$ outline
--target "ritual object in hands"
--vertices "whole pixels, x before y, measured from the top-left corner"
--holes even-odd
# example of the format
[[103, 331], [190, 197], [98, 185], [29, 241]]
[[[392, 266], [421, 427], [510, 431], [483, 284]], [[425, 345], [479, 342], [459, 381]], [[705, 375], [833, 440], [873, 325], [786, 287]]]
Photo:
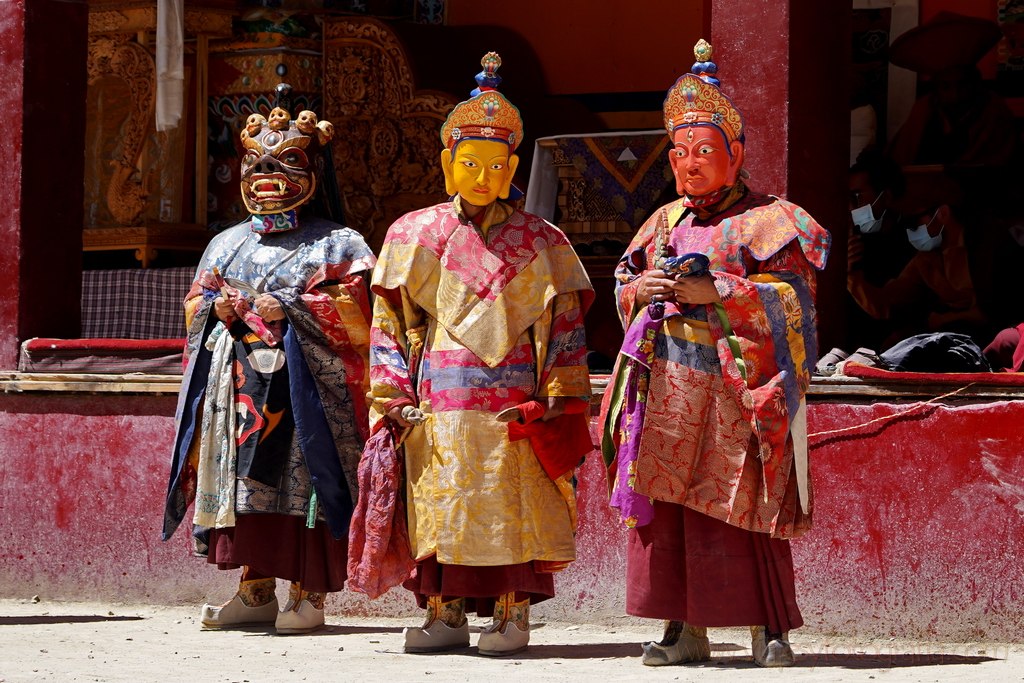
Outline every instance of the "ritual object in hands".
[[[683, 277], [697, 277], [707, 275], [709, 271], [710, 262], [707, 256], [701, 253], [687, 253], [680, 256], [663, 256], [656, 261], [656, 267], [664, 271], [668, 277], [678, 278]], [[658, 321], [664, 317], [665, 309], [665, 301], [659, 300], [648, 303], [651, 318]], [[664, 251], [671, 251], [671, 245], [664, 245]]]
[[656, 265], [668, 275], [676, 278], [683, 277], [694, 277], [708, 275], [710, 262], [707, 256], [701, 253], [688, 253], [680, 256], [665, 257], [659, 260]]

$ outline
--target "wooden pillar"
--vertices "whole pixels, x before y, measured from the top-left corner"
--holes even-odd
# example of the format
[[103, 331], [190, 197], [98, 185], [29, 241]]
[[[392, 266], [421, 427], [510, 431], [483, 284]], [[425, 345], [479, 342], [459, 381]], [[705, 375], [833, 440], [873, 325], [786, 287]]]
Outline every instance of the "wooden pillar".
[[86, 0], [11, 0], [0, 3], [0, 106], [6, 115], [4, 161], [0, 166], [0, 186], [4, 187], [4, 200], [0, 206], [0, 369], [15, 369], [19, 341], [32, 336], [78, 337], [80, 326], [81, 265], [86, 72], [87, 10]]
[[746, 165], [751, 174], [750, 185], [756, 190], [786, 197], [808, 210], [834, 237], [828, 268], [818, 277], [819, 338], [823, 352], [843, 344], [846, 331], [845, 311], [846, 293], [846, 244], [848, 225], [849, 108], [848, 79], [850, 52], [851, 3], [799, 0], [711, 0], [711, 40], [723, 88], [744, 115], [746, 130]]

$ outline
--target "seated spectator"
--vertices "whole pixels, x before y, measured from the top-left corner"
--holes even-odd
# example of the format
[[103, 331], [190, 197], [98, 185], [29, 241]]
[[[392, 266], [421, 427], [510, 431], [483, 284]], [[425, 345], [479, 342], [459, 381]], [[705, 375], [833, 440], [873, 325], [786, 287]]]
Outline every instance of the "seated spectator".
[[[905, 181], [900, 167], [885, 156], [880, 150], [869, 148], [859, 154], [849, 173], [849, 207], [852, 219], [848, 237], [848, 267], [858, 269], [866, 281], [872, 285], [881, 286], [899, 274], [913, 256], [914, 251], [900, 226], [903, 214], [895, 207], [904, 199]], [[847, 301], [845, 315], [849, 322], [849, 343], [851, 347], [866, 346], [877, 348], [893, 333], [891, 321], [876, 319], [868, 315], [851, 297]]]
[[976, 336], [985, 334], [986, 317], [979, 307], [970, 269], [963, 226], [947, 203], [929, 209], [908, 212], [908, 217], [914, 217], [915, 228], [905, 230], [908, 241], [917, 251], [899, 274], [880, 286], [867, 280], [856, 253], [849, 260], [848, 289], [859, 306], [874, 319], [894, 321], [895, 325], [887, 341], [891, 343], [917, 333], [942, 331], [961, 332]]
[[900, 167], [875, 148], [866, 148], [859, 156], [849, 172], [849, 207], [852, 219], [852, 230], [850, 234], [848, 252], [850, 259], [857, 260], [866, 278], [874, 284], [883, 284], [901, 271], [913, 255], [914, 251], [899, 226], [902, 216], [897, 207], [904, 196], [906, 184]]

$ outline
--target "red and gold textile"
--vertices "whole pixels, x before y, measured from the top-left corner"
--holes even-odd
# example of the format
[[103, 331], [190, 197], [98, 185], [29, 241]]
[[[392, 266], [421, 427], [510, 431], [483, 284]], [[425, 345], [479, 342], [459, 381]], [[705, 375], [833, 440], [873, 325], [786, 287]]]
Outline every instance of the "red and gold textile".
[[[828, 233], [800, 208], [779, 198], [743, 191], [718, 213], [688, 210], [681, 199], [659, 210], [640, 230], [617, 269], [619, 314], [627, 330], [611, 391], [606, 393], [602, 410], [603, 448], [612, 486], [612, 505], [619, 508], [625, 525], [635, 527], [650, 523], [654, 515], [652, 500], [678, 503], [740, 528], [783, 538], [795, 537], [810, 528], [810, 509], [800, 510], [789, 425], [799, 409], [816, 357], [813, 269], [824, 267], [830, 241]], [[721, 319], [712, 305], [683, 307], [666, 302], [664, 318], [652, 319], [647, 308], [635, 306], [637, 278], [653, 267], [659, 242], [678, 253], [706, 253], [725, 314]], [[745, 365], [742, 372], [729, 342], [729, 333], [727, 322]]]
[[410, 539], [415, 559], [436, 555], [438, 563], [480, 566], [514, 565], [532, 561], [566, 562], [574, 559], [575, 500], [569, 474], [553, 481], [546, 475], [528, 441], [510, 442], [506, 425], [496, 420], [497, 412], [532, 399], [554, 396], [587, 398], [590, 392], [582, 318], [594, 295], [587, 276], [564, 234], [543, 220], [496, 202], [487, 212], [497, 220], [480, 228], [466, 218], [458, 200], [404, 215], [389, 229], [372, 282], [376, 296], [371, 334], [371, 422], [378, 422], [392, 406], [415, 403], [426, 415], [426, 423], [413, 427], [404, 441]]

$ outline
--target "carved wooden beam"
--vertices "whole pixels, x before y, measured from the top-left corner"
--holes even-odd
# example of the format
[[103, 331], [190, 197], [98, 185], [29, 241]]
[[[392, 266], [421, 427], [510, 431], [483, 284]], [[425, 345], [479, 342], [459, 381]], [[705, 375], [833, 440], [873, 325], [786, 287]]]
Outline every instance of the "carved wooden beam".
[[137, 166], [153, 114], [155, 95], [155, 64], [148, 51], [135, 42], [108, 37], [92, 37], [89, 42], [87, 73], [90, 86], [103, 76], [113, 76], [126, 83], [131, 94], [129, 117], [123, 126], [119, 157], [110, 161], [113, 167], [106, 194], [108, 210], [121, 225], [133, 225], [139, 220], [145, 208], [146, 193], [141, 179], [136, 177]]
[[[89, 35], [120, 33], [132, 33], [155, 30], [157, 13], [155, 2], [146, 7], [130, 3], [115, 7], [106, 4], [89, 12]], [[232, 32], [232, 19], [235, 12], [225, 9], [213, 9], [185, 8], [185, 35], [201, 35], [223, 37], [230, 36]]]

